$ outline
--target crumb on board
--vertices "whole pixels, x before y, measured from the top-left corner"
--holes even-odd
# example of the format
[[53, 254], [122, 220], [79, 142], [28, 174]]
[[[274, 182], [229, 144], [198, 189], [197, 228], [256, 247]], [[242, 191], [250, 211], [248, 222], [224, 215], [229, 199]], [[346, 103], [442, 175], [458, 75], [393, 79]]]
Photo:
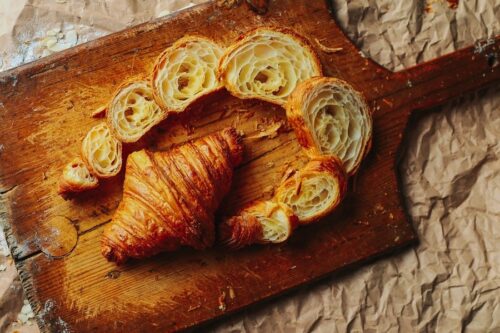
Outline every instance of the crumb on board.
[[230, 299], [234, 299], [236, 296], [234, 290], [232, 286], [228, 286], [229, 295]]
[[267, 185], [269, 186], [264, 187], [263, 192], [262, 191], [263, 195], [264, 196], [272, 196], [274, 192], [274, 187], [271, 185]]
[[100, 107], [93, 111], [91, 115], [92, 118], [104, 118], [106, 116], [107, 108], [106, 106], [100, 106]]
[[341, 51], [344, 49], [341, 47], [329, 47], [324, 45], [321, 41], [316, 38], [315, 37], [315, 41], [320, 49], [322, 51], [326, 53], [336, 53]]
[[278, 135], [279, 131], [279, 129], [283, 126], [283, 122], [278, 122], [274, 123], [268, 127], [261, 127], [264, 125], [258, 124], [257, 123], [257, 128], [260, 132], [254, 135], [247, 137], [249, 139], [253, 139], [270, 138], [274, 138]]
[[190, 306], [187, 311], [190, 312], [191, 312], [200, 308], [201, 308], [201, 304], [197, 304], [199, 305]]
[[224, 311], [226, 310], [227, 306], [225, 301], [226, 299], [226, 293], [227, 292], [223, 291], [222, 292], [218, 299], [218, 305], [219, 310]]

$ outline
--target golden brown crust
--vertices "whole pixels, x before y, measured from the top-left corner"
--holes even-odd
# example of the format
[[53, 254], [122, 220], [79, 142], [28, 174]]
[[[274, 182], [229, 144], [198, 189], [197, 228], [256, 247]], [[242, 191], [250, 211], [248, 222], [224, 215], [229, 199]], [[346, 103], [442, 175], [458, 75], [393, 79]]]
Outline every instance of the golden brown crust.
[[66, 199], [73, 193], [77, 193], [93, 189], [99, 186], [98, 179], [92, 175], [81, 158], [77, 157], [65, 166], [59, 180], [59, 185], [58, 192], [62, 197]]
[[113, 136], [122, 142], [136, 142], [154, 126], [163, 120], [167, 117], [167, 113], [160, 108], [155, 102], [152, 89], [148, 82], [144, 81], [139, 81], [134, 79], [123, 82], [116, 90], [108, 106], [105, 110], [106, 121], [112, 132]]
[[[286, 102], [288, 95], [277, 98], [271, 94], [246, 93], [242, 93], [236, 85], [235, 79], [229, 79], [230, 71], [228, 68], [229, 59], [230, 61], [240, 49], [252, 42], [253, 37], [269, 35], [290, 40], [297, 44], [295, 47], [303, 50], [307, 60], [311, 62], [310, 74], [308, 77], [323, 75], [321, 63], [310, 41], [303, 36], [291, 29], [272, 26], [260, 27], [249, 31], [238, 38], [237, 42], [229, 47], [221, 58], [219, 64], [217, 72], [219, 79], [230, 93], [236, 97], [243, 99], [255, 98], [283, 106]], [[290, 93], [301, 80], [297, 79], [297, 81], [286, 83], [291, 85]], [[272, 61], [267, 63], [267, 67], [274, 64]], [[255, 79], [258, 80], [258, 73]]]
[[283, 182], [276, 191], [275, 200], [291, 207], [294, 213], [298, 218], [300, 224], [308, 224], [319, 220], [332, 212], [340, 203], [344, 197], [347, 191], [347, 177], [340, 160], [334, 156], [314, 156], [305, 167]]
[[[339, 79], [327, 77], [315, 77], [301, 83], [290, 96], [285, 107], [288, 119], [295, 131], [298, 141], [302, 145], [309, 156], [326, 155], [336, 155], [343, 163], [348, 175], [356, 173], [363, 159], [368, 153], [371, 146], [372, 128], [372, 115], [364, 96], [346, 82]], [[317, 96], [321, 94], [321, 101]], [[334, 121], [328, 120], [337, 117]]]
[[298, 220], [291, 209], [285, 204], [273, 201], [256, 201], [239, 211], [236, 215], [222, 221], [218, 226], [219, 236], [219, 240], [223, 246], [233, 249], [238, 249], [253, 244], [281, 243], [289, 239], [293, 231], [298, 225]]
[[[218, 61], [224, 50], [214, 41], [204, 36], [186, 36], [178, 40], [170, 47], [165, 50], [158, 56], [153, 69], [151, 80], [151, 84], [156, 102], [168, 112], [177, 113], [183, 112], [187, 107], [204, 97], [222, 89], [222, 85], [217, 79], [216, 73]], [[179, 66], [170, 68], [166, 68], [169, 64], [169, 59], [175, 55], [180, 54], [183, 50], [187, 52], [187, 46], [202, 48], [191, 55], [197, 57], [186, 66], [186, 72], [182, 71], [182, 60]], [[210, 82], [207, 86], [199, 85], [192, 91], [185, 92], [185, 88], [179, 89], [180, 84], [189, 87], [189, 83], [195, 78], [190, 76], [190, 69], [194, 60], [198, 65], [203, 67], [204, 82]], [[196, 53], [212, 51], [212, 54], [204, 58], [217, 58], [213, 68], [211, 63], [207, 63]], [[166, 93], [162, 88], [164, 84], [170, 85], [170, 89]], [[179, 62], [179, 59], [174, 60]], [[213, 74], [213, 81], [211, 78]], [[174, 84], [178, 85], [176, 88]]]
[[242, 149], [239, 138], [234, 129], [226, 129], [216, 133], [179, 146], [167, 152], [150, 152], [143, 150], [129, 155], [126, 168], [123, 199], [114, 215], [112, 222], [105, 227], [101, 244], [102, 253], [108, 260], [122, 263], [128, 258], [144, 258], [160, 252], [174, 250], [181, 246], [188, 246], [198, 249], [204, 249], [211, 246], [214, 240], [214, 213], [222, 198], [229, 190], [234, 167], [241, 161]]

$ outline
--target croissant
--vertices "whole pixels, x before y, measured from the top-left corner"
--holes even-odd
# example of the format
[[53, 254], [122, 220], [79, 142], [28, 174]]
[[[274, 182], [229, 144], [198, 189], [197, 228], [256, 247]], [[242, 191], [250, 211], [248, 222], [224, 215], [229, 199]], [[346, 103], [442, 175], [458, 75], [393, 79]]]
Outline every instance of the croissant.
[[179, 146], [167, 152], [153, 152], [142, 150], [129, 155], [126, 167], [123, 198], [111, 222], [106, 226], [102, 237], [101, 248], [104, 257], [119, 264], [130, 258], [144, 258], [163, 251], [171, 251], [183, 246], [189, 246], [198, 249], [208, 248], [213, 244], [215, 236], [214, 213], [223, 197], [229, 190], [234, 167], [241, 163], [243, 150], [241, 139], [234, 128], [229, 128], [216, 133]]
[[321, 155], [335, 155], [341, 160], [348, 175], [353, 175], [358, 169], [363, 158], [368, 152], [371, 145], [372, 129], [372, 118], [367, 104], [363, 96], [347, 83], [339, 79], [324, 77], [316, 77], [301, 83], [291, 95], [286, 105], [287, 118], [294, 129], [299, 142], [310, 156]]
[[216, 76], [216, 72], [219, 60], [224, 50], [212, 40], [203, 37], [193, 36], [187, 36], [177, 41], [170, 47], [161, 54], [155, 64], [152, 77], [152, 84], [154, 92], [154, 96], [158, 104], [169, 111], [178, 113], [184, 111], [191, 103], [200, 98], [222, 88], [222, 84], [218, 80]]
[[96, 188], [98, 185], [98, 180], [95, 176], [91, 174], [87, 167], [84, 163], [80, 157], [75, 158], [69, 163], [64, 167], [62, 174], [59, 180], [59, 186], [58, 193], [62, 196], [66, 198], [70, 193], [75, 193]]
[[155, 102], [153, 96], [153, 91], [147, 82], [127, 82], [120, 87], [111, 101], [108, 109], [106, 113], [107, 123], [113, 134], [117, 139], [123, 142], [135, 142], [141, 138], [148, 130], [165, 118], [166, 114], [162, 110]]
[[218, 74], [220, 80], [233, 96], [244, 99], [255, 98], [281, 105], [285, 104], [288, 96], [293, 92], [297, 84], [311, 77], [322, 75], [320, 60], [306, 39], [290, 29], [276, 28], [258, 28], [246, 34], [235, 44], [226, 50], [219, 63]]
[[288, 239], [298, 224], [297, 218], [293, 213], [290, 207], [284, 204], [272, 201], [259, 201], [242, 210], [236, 215], [225, 220], [219, 224], [218, 229], [220, 242], [227, 247], [234, 249], [238, 249], [248, 245], [258, 243], [262, 244], [269, 243], [282, 243]]
[[290, 206], [301, 224], [307, 224], [316, 221], [330, 213], [337, 207], [346, 194], [347, 188], [347, 178], [341, 162], [335, 156], [318, 156], [310, 160], [306, 166], [281, 184], [276, 191], [275, 200]]
[[83, 160], [91, 173], [101, 178], [108, 178], [114, 176], [119, 173], [122, 165], [122, 147], [121, 142], [114, 137], [106, 123], [100, 123], [92, 128], [87, 134], [82, 142], [82, 147], [81, 151]]

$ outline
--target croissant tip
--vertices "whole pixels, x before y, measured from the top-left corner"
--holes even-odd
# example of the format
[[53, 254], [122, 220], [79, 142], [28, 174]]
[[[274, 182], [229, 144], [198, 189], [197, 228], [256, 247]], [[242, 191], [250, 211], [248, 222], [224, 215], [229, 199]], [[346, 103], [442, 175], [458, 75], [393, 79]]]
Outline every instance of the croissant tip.
[[231, 161], [233, 166], [237, 166], [242, 162], [243, 158], [243, 138], [234, 127], [229, 127], [222, 130], [222, 134], [225, 138], [229, 144], [230, 149], [231, 153]]
[[126, 262], [127, 258], [120, 251], [116, 251], [115, 249], [108, 245], [103, 245], [101, 249], [101, 252], [104, 257], [110, 262], [114, 262], [118, 265], [120, 265]]

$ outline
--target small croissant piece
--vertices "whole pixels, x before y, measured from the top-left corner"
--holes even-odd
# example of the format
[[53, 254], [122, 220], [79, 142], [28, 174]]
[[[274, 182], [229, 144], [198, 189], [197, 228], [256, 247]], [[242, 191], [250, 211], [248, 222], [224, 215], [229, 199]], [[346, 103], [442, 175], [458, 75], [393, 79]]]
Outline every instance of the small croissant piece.
[[66, 199], [71, 193], [76, 193], [96, 188], [98, 185], [98, 179], [93, 175], [90, 172], [80, 157], [75, 158], [69, 163], [64, 167], [62, 174], [59, 180], [59, 186], [58, 193]]
[[258, 243], [262, 244], [269, 243], [282, 243], [288, 239], [298, 224], [298, 221], [292, 210], [287, 205], [271, 201], [259, 201], [242, 210], [236, 215], [227, 219], [220, 223], [218, 227], [219, 235], [219, 239], [222, 244], [233, 249], [239, 249], [248, 245]]
[[225, 194], [229, 191], [234, 167], [241, 163], [243, 150], [241, 139], [234, 128], [229, 128], [177, 147], [167, 152], [153, 152], [142, 150], [129, 155], [126, 167], [123, 198], [111, 222], [106, 226], [102, 237], [101, 248], [104, 257], [119, 264], [130, 258], [143, 258], [165, 251], [175, 250], [181, 246], [189, 246], [199, 250], [212, 246], [215, 236], [214, 213]]
[[347, 190], [347, 178], [341, 161], [333, 156], [318, 156], [312, 158], [304, 168], [283, 182], [276, 191], [275, 200], [291, 207], [294, 213], [298, 218], [300, 224], [308, 224], [316, 221], [332, 212], [338, 206], [345, 195]]

